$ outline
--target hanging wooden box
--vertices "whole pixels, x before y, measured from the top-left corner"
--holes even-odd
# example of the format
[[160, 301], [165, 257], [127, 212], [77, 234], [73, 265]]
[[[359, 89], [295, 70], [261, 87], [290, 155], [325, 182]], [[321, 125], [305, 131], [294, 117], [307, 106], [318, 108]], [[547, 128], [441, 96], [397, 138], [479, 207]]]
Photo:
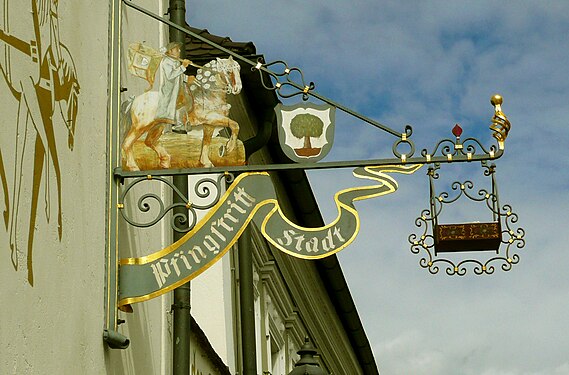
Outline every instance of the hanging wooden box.
[[439, 224], [435, 225], [434, 241], [435, 254], [441, 252], [481, 251], [498, 251], [501, 241], [501, 227], [500, 222], [489, 222], [487, 223], [473, 223], [451, 224]]

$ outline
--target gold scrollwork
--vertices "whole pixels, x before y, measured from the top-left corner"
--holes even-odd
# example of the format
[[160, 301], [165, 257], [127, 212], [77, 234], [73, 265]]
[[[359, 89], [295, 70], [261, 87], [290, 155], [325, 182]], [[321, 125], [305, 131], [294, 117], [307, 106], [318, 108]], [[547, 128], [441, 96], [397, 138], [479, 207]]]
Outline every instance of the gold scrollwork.
[[498, 142], [503, 143], [506, 139], [511, 128], [511, 124], [506, 115], [502, 111], [501, 107], [503, 100], [502, 95], [496, 94], [491, 97], [491, 103], [495, 109], [495, 113], [492, 118], [490, 128], [493, 132], [493, 136]]

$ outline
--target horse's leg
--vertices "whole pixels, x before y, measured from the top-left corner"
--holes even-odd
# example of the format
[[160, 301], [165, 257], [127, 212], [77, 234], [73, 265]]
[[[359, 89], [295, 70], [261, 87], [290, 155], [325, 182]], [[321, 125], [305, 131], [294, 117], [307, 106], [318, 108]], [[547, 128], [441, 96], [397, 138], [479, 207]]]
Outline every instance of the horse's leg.
[[237, 141], [239, 130], [239, 124], [235, 121], [228, 118], [228, 126], [230, 127], [231, 131], [231, 135], [230, 139], [227, 144], [227, 152], [229, 153], [233, 151], [236, 147], [237, 145]]
[[17, 243], [18, 219], [18, 211], [20, 207], [20, 197], [22, 178], [23, 173], [22, 166], [24, 157], [27, 138], [27, 127], [29, 119], [28, 110], [23, 99], [19, 103], [18, 115], [17, 119], [16, 128], [15, 155], [14, 176], [14, 180], [12, 196], [12, 208], [9, 216], [10, 222], [10, 230], [9, 241], [11, 252], [11, 258], [13, 266], [17, 270], [18, 266]]
[[162, 134], [164, 127], [164, 123], [159, 123], [161, 124], [154, 125], [148, 132], [145, 140], [145, 144], [150, 148], [154, 150], [157, 154], [159, 159], [159, 166], [166, 169], [170, 168], [171, 162], [171, 157], [163, 146], [159, 144], [159, 139]]
[[8, 190], [7, 179], [4, 165], [1, 150], [0, 151], [0, 179], [2, 184], [4, 195], [4, 199], [5, 209], [3, 212], [3, 214], [6, 230], [8, 230], [9, 218], [10, 205], [9, 198], [9, 194]]
[[[51, 110], [48, 111], [48, 106], [51, 108], [51, 103], [47, 92], [38, 91], [38, 98], [42, 111], [41, 113], [43, 122], [43, 126], [46, 136], [46, 143], [43, 144], [44, 150], [48, 150], [55, 173], [58, 204], [58, 211], [57, 215], [58, 219], [58, 237], [60, 241], [62, 237], [62, 209], [61, 174], [57, 149], [51, 116]], [[48, 218], [50, 217], [49, 212], [46, 212]], [[38, 151], [36, 146], [36, 158]], [[35, 172], [34, 170], [34, 184], [35, 182]], [[46, 169], [46, 177], [48, 174]], [[39, 172], [41, 174], [41, 168]]]
[[[32, 287], [34, 282], [33, 267], [33, 244], [35, 232], [35, 227], [37, 216], [37, 211], [39, 190], [43, 168], [44, 159], [46, 152], [44, 147], [41, 142], [38, 136], [35, 143], [35, 154], [33, 176], [32, 195], [30, 203], [31, 203], [27, 242], [27, 261], [28, 281]], [[59, 223], [59, 238], [61, 241], [61, 223]], [[61, 217], [61, 203], [60, 206], [60, 210], [59, 217]]]
[[231, 131], [231, 135], [229, 140], [227, 143], [227, 153], [231, 152], [236, 148], [237, 144], [237, 139], [239, 131], [239, 124], [235, 121], [227, 117], [220, 117], [216, 118], [210, 118], [209, 124], [213, 126], [229, 127]]
[[126, 161], [126, 166], [128, 170], [133, 171], [138, 171], [139, 169], [134, 157], [133, 146], [137, 139], [142, 135], [143, 131], [138, 128], [138, 121], [134, 115], [135, 114], [131, 114], [132, 120], [131, 126], [128, 131], [123, 142], [121, 147], [124, 153]]
[[[21, 242], [18, 238], [18, 228], [20, 208], [29, 202], [33, 205], [37, 205], [37, 196], [31, 195], [28, 190], [22, 188], [22, 178], [24, 174], [23, 162], [26, 151], [27, 133], [29, 121], [31, 121], [36, 132], [37, 141], [41, 142], [45, 154], [45, 147], [48, 143], [48, 138], [45, 125], [43, 121], [51, 116], [51, 100], [38, 102], [38, 94], [31, 78], [20, 81], [21, 91], [19, 106], [17, 124], [16, 149], [16, 160], [14, 174], [14, 187], [12, 203], [12, 211], [10, 229], [10, 247], [12, 251], [12, 262], [16, 270], [18, 265], [17, 254], [18, 249], [21, 248]], [[44, 156], [36, 154], [33, 159], [41, 158], [43, 164]], [[38, 172], [39, 176], [34, 176], [35, 179], [41, 177], [41, 172]], [[21, 196], [22, 192], [26, 194], [24, 197]]]
[[214, 130], [214, 126], [207, 125], [203, 125], [203, 135], [201, 152], [200, 157], [200, 162], [204, 167], [208, 168], [214, 166], [209, 157], [209, 152], [212, 138]]

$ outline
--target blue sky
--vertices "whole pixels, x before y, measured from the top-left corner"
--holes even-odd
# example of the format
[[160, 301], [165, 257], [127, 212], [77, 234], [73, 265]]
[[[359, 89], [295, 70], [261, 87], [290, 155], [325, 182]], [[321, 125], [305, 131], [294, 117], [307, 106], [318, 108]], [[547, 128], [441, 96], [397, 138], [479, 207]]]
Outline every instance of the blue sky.
[[[356, 242], [338, 255], [382, 374], [445, 374], [524, 375], [569, 374], [569, 292], [567, 212], [569, 208], [569, 157], [565, 150], [569, 144], [569, 1], [488, 1], [285, 1], [188, 1], [187, 17], [191, 25], [240, 41], [252, 41], [268, 61], [283, 60], [302, 69], [307, 80], [316, 82], [316, 91], [397, 130], [411, 123], [417, 148], [432, 148], [439, 139], [449, 137], [454, 123], [461, 123], [465, 136], [475, 136], [490, 144], [491, 95], [498, 92], [504, 96], [503, 108], [513, 125], [506, 143], [506, 154], [496, 162], [501, 202], [511, 204], [526, 232], [526, 247], [519, 252], [522, 261], [509, 272], [483, 276], [448, 277], [442, 273], [434, 276], [418, 266], [419, 257], [409, 251], [408, 235], [417, 231], [413, 221], [428, 204], [428, 184], [425, 167], [413, 176], [398, 178], [400, 190], [389, 196], [356, 204], [362, 216], [362, 229]], [[392, 137], [354, 119], [339, 113], [335, 147], [327, 160], [391, 157]], [[358, 183], [348, 170], [309, 173], [323, 215], [329, 221], [335, 214], [332, 197], [335, 191]], [[480, 172], [476, 165], [462, 165], [441, 170], [448, 181], [460, 180]], [[333, 175], [336, 186], [325, 183]]]

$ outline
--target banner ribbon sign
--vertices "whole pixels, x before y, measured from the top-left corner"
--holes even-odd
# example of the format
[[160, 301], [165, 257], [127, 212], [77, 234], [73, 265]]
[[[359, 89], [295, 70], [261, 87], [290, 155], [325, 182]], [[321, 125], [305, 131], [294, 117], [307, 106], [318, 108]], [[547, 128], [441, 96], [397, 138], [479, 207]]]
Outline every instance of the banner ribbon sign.
[[307, 228], [296, 225], [286, 218], [279, 206], [271, 178], [267, 172], [246, 173], [239, 175], [218, 202], [202, 220], [189, 232], [175, 243], [155, 253], [137, 258], [124, 258], [119, 261], [119, 277], [120, 289], [118, 306], [128, 310], [127, 305], [148, 300], [163, 294], [191, 280], [209, 268], [227, 252], [237, 240], [249, 222], [253, 220], [265, 238], [276, 248], [290, 255], [305, 259], [318, 259], [334, 254], [347, 246], [355, 239], [360, 227], [359, 217], [353, 202], [385, 195], [397, 191], [398, 185], [394, 178], [385, 173], [413, 174], [421, 165], [385, 166], [356, 168], [353, 173], [357, 177], [374, 181], [374, 185], [349, 188], [337, 192], [334, 197], [338, 211], [338, 217], [331, 223], [319, 228]]

